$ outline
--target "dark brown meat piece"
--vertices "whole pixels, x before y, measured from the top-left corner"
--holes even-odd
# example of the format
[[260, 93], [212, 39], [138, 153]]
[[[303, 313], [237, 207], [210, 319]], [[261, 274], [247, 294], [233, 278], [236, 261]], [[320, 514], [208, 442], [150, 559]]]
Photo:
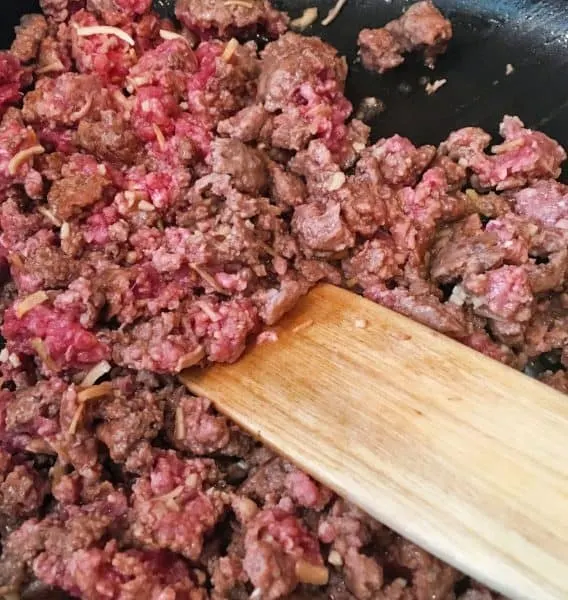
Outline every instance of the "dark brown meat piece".
[[113, 380], [113, 394], [109, 399], [105, 399], [95, 411], [95, 418], [102, 420], [96, 428], [96, 437], [108, 447], [110, 456], [115, 462], [124, 463], [132, 452], [146, 441], [154, 439], [158, 434], [162, 426], [167, 389], [159, 391], [146, 388], [138, 384], [129, 376]]
[[367, 69], [375, 70], [381, 73], [398, 66], [405, 60], [403, 54], [417, 50], [424, 50], [425, 62], [428, 66], [433, 66], [437, 56], [445, 52], [448, 43], [452, 36], [452, 25], [440, 12], [430, 0], [423, 0], [412, 5], [400, 18], [390, 22], [381, 29], [364, 29], [360, 32], [358, 41], [362, 62]]
[[101, 111], [99, 120], [82, 120], [79, 124], [76, 136], [76, 142], [78, 146], [86, 150], [101, 160], [105, 160], [118, 165], [123, 164], [132, 164], [138, 159], [142, 146], [140, 141], [132, 130], [130, 125], [120, 114], [113, 111]]
[[86, 176], [76, 175], [57, 180], [53, 185], [48, 195], [48, 201], [56, 216], [65, 221], [72, 217], [80, 214], [82, 210], [90, 206], [103, 199], [103, 192], [109, 181], [104, 176], [96, 174]]
[[438, 560], [412, 543], [399, 537], [388, 550], [387, 561], [391, 561], [398, 566], [405, 567], [411, 571], [411, 580], [410, 585], [411, 591], [416, 599], [439, 598], [445, 598], [452, 593], [453, 588], [461, 576], [458, 571]]
[[487, 232], [482, 229], [481, 222], [477, 215], [473, 215], [465, 220], [454, 225], [440, 232], [439, 236], [433, 248], [431, 264], [431, 275], [434, 280], [443, 283], [449, 283], [471, 273], [481, 273], [503, 264], [507, 255], [507, 249], [501, 246], [497, 235], [491, 232]]
[[21, 268], [13, 267], [18, 272], [17, 279], [20, 292], [30, 293], [40, 289], [52, 289], [65, 288], [78, 273], [79, 266], [75, 260], [69, 258], [58, 247], [43, 245], [32, 250], [25, 258]]
[[42, 40], [46, 37], [48, 30], [48, 25], [44, 16], [37, 14], [31, 14], [29, 15], [24, 15], [20, 21], [20, 25], [16, 27], [16, 37], [11, 46], [11, 52], [23, 63], [31, 62], [37, 57]]

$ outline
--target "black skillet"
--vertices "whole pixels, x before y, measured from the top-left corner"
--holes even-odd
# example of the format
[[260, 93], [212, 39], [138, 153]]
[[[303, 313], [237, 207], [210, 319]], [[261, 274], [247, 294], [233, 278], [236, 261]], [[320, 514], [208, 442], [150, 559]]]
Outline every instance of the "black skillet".
[[[440, 59], [434, 72], [425, 68], [418, 59], [410, 59], [401, 67], [382, 76], [365, 71], [357, 60], [356, 38], [359, 30], [365, 27], [377, 27], [398, 16], [412, 2], [408, 0], [349, 0], [341, 14], [329, 27], [314, 26], [305, 33], [319, 36], [333, 45], [349, 59], [350, 71], [346, 93], [356, 107], [364, 97], [376, 96], [386, 104], [386, 110], [371, 122], [374, 139], [396, 133], [407, 136], [417, 143], [439, 143], [451, 130], [468, 125], [479, 125], [495, 134], [503, 114], [519, 115], [528, 127], [541, 129], [568, 147], [568, 78], [565, 70], [568, 66], [568, 0], [435, 0], [437, 4], [453, 23], [454, 37], [445, 56]], [[3, 18], [0, 24], [0, 47], [9, 48], [13, 35], [13, 28], [23, 14], [38, 11], [38, 2], [33, 0], [5, 1], [2, 7]], [[304, 8], [318, 6], [321, 16], [325, 15], [335, 0], [275, 0], [274, 4], [294, 16], [300, 16]], [[425, 76], [431, 80], [446, 78], [448, 83], [431, 97], [425, 94], [423, 83]], [[174, 0], [155, 0], [154, 5], [165, 16], [173, 16]], [[52, 591], [45, 594], [30, 594], [33, 600], [67, 598]], [[512, 64], [514, 71], [506, 76], [506, 64]]]

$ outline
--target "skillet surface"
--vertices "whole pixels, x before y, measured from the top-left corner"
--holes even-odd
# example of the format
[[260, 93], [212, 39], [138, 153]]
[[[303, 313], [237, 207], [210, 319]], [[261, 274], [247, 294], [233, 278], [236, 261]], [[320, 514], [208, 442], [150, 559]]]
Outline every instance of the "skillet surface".
[[[413, 0], [349, 0], [340, 16], [328, 27], [314, 26], [305, 33], [322, 37], [347, 56], [350, 67], [347, 95], [356, 107], [363, 97], [376, 96], [385, 103], [387, 109], [372, 122], [374, 138], [397, 133], [408, 136], [417, 143], [438, 143], [452, 130], [465, 125], [478, 125], [494, 133], [503, 114], [519, 115], [528, 127], [541, 129], [568, 146], [568, 78], [564, 75], [568, 66], [568, 13], [565, 0], [436, 0], [437, 4], [454, 24], [454, 36], [447, 54], [440, 59], [434, 72], [427, 69], [417, 60], [410, 59], [402, 66], [382, 76], [366, 72], [357, 60], [356, 38], [359, 30], [365, 27], [377, 27], [398, 16]], [[0, 42], [2, 47], [9, 47], [13, 34], [13, 28], [22, 14], [39, 10], [37, 0], [22, 0], [16, 3], [6, 2], [0, 27]], [[322, 19], [335, 0], [273, 0], [276, 6], [289, 12], [292, 17], [299, 16], [305, 7], [317, 5]], [[449, 82], [433, 96], [428, 97], [419, 81], [423, 76], [433, 80], [446, 78]], [[155, 0], [155, 6], [165, 15], [172, 16], [175, 0]], [[516, 69], [510, 76], [504, 75], [508, 62]]]

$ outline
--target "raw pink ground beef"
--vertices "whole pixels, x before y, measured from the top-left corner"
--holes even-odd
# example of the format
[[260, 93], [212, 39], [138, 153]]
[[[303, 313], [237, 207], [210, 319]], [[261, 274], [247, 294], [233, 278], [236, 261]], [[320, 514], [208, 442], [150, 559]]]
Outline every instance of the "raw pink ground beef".
[[[348, 64], [325, 42], [285, 31], [288, 19], [263, 0], [252, 0], [249, 7], [220, 0], [178, 0], [182, 37], [164, 41], [159, 31], [177, 29], [150, 12], [148, 0], [41, 0], [44, 14], [23, 18], [11, 51], [0, 53], [0, 273], [3, 347], [0, 356], [0, 595], [107, 600], [333, 599], [338, 600], [496, 600], [498, 596], [394, 533], [258, 443], [215, 410], [207, 399], [193, 397], [174, 378], [186, 366], [238, 360], [249, 340], [278, 343], [277, 322], [319, 280], [339, 284], [440, 331], [490, 357], [520, 369], [544, 363], [543, 381], [566, 393], [568, 357], [568, 187], [556, 180], [567, 154], [554, 140], [507, 115], [501, 126], [503, 142], [492, 146], [490, 134], [471, 126], [452, 133], [442, 145], [418, 147], [398, 134], [369, 145], [369, 128], [354, 118], [344, 92]], [[451, 26], [429, 2], [419, 2], [378, 34], [380, 69], [400, 63], [403, 53], [420, 46], [430, 62], [451, 37]], [[120, 26], [136, 44], [105, 33], [81, 36], [81, 26]], [[254, 42], [226, 45], [233, 35], [242, 40], [263, 31], [272, 41], [260, 53]]]

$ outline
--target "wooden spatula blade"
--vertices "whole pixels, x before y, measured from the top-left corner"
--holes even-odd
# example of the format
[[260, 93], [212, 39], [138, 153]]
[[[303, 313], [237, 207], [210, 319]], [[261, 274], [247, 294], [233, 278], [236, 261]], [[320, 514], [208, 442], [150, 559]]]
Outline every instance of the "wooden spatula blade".
[[325, 285], [314, 289], [278, 327], [279, 341], [253, 346], [237, 364], [185, 372], [181, 378], [192, 392], [210, 398], [220, 410], [258, 438], [382, 522], [444, 560], [513, 599], [568, 599], [568, 400], [562, 394], [402, 316], [336, 287]]

